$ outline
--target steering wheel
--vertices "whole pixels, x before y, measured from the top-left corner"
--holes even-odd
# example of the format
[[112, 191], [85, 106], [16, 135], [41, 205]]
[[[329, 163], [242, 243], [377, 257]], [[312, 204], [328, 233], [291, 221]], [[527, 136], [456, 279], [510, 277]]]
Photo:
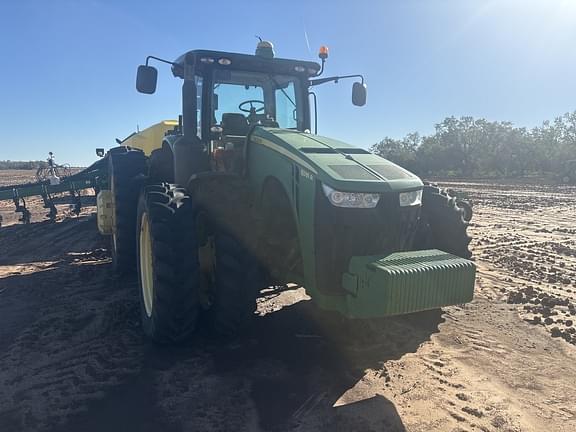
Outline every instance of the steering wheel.
[[[260, 100], [248, 100], [239, 104], [238, 108], [240, 111], [253, 114], [258, 113], [264, 111], [265, 107], [265, 102]], [[254, 108], [254, 104], [261, 104], [262, 106], [258, 108]], [[249, 103], [250, 107], [249, 109], [243, 107]]]

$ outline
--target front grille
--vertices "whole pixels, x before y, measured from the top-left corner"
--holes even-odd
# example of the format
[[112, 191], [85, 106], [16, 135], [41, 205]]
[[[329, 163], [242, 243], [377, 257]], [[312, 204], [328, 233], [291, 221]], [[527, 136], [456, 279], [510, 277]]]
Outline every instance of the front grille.
[[318, 289], [326, 293], [337, 294], [345, 294], [341, 282], [343, 273], [347, 271], [350, 258], [356, 256], [385, 255], [394, 252], [409, 250], [412, 244], [414, 234], [420, 211], [420, 207], [400, 207], [397, 193], [384, 193], [375, 209], [360, 209], [340, 208], [332, 206], [322, 191], [322, 187], [316, 188], [315, 228], [316, 283]]

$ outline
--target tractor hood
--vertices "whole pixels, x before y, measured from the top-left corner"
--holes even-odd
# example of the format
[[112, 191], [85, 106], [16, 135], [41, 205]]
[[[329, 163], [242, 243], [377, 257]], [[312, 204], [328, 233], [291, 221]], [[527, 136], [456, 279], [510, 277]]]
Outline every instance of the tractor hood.
[[254, 144], [267, 146], [296, 162], [302, 169], [307, 170], [319, 180], [337, 190], [348, 192], [391, 192], [415, 190], [422, 188], [423, 184], [417, 176], [389, 161], [368, 151], [334, 139], [287, 129], [256, 127], [249, 138]]

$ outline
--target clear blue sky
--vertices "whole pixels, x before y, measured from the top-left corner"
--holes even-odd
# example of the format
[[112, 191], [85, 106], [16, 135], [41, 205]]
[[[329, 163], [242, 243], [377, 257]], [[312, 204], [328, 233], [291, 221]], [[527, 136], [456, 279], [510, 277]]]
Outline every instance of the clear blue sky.
[[446, 0], [248, 1], [207, 1], [3, 0], [0, 4], [0, 159], [24, 160], [44, 158], [50, 149], [55, 152], [59, 161], [85, 165], [95, 160], [94, 147], [113, 147], [115, 137], [122, 137], [162, 119], [176, 117], [180, 109], [180, 81], [172, 78], [169, 68], [160, 66], [159, 90], [152, 97], [135, 92], [135, 68], [150, 54], [172, 59], [189, 49], [202, 48], [253, 53], [257, 34], [274, 42], [279, 57], [315, 59], [318, 46], [324, 43], [331, 48], [326, 73], [365, 73], [369, 90], [367, 106], [359, 108], [350, 105], [350, 81], [320, 87], [319, 133], [366, 147], [386, 136], [400, 137], [412, 131], [428, 134], [446, 116], [470, 115], [495, 120], [507, 120], [528, 128], [576, 108], [576, 0]]

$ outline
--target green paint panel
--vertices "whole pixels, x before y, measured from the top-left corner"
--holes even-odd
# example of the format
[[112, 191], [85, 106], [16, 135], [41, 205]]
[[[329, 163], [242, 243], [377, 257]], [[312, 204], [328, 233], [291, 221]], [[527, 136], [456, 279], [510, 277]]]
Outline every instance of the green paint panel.
[[436, 250], [396, 253], [386, 256], [353, 257], [350, 262], [348, 272], [342, 275], [342, 286], [348, 291], [349, 295], [332, 295], [319, 291], [316, 286], [316, 269], [315, 260], [316, 250], [314, 224], [317, 187], [321, 182], [337, 190], [353, 192], [393, 193], [422, 189], [423, 183], [418, 177], [389, 161], [374, 154], [357, 151], [350, 145], [328, 138], [291, 130], [257, 127], [252, 132], [248, 155], [248, 171], [254, 197], [257, 204], [265, 183], [274, 178], [281, 184], [291, 202], [299, 236], [304, 272], [301, 283], [320, 308], [339, 312], [351, 318], [381, 317], [418, 311], [467, 302], [473, 298], [475, 267], [472, 262]]
[[473, 262], [435, 249], [410, 252], [399, 252], [384, 256], [353, 257], [349, 264], [349, 271], [343, 275], [343, 286], [350, 293], [347, 297], [345, 315], [351, 318], [374, 318], [409, 313], [469, 302], [473, 296], [476, 266]]
[[[346, 143], [329, 138], [293, 130], [258, 127], [254, 131], [253, 136], [265, 139], [283, 152], [287, 152], [294, 161], [303, 167], [314, 171], [320, 181], [337, 190], [351, 192], [364, 192], [379, 193], [408, 191], [421, 189], [423, 185], [422, 181], [415, 175], [395, 164], [377, 155], [368, 152], [364, 153], [353, 152], [359, 148]], [[350, 150], [349, 156], [345, 153]], [[315, 151], [309, 152], [310, 148]]]

